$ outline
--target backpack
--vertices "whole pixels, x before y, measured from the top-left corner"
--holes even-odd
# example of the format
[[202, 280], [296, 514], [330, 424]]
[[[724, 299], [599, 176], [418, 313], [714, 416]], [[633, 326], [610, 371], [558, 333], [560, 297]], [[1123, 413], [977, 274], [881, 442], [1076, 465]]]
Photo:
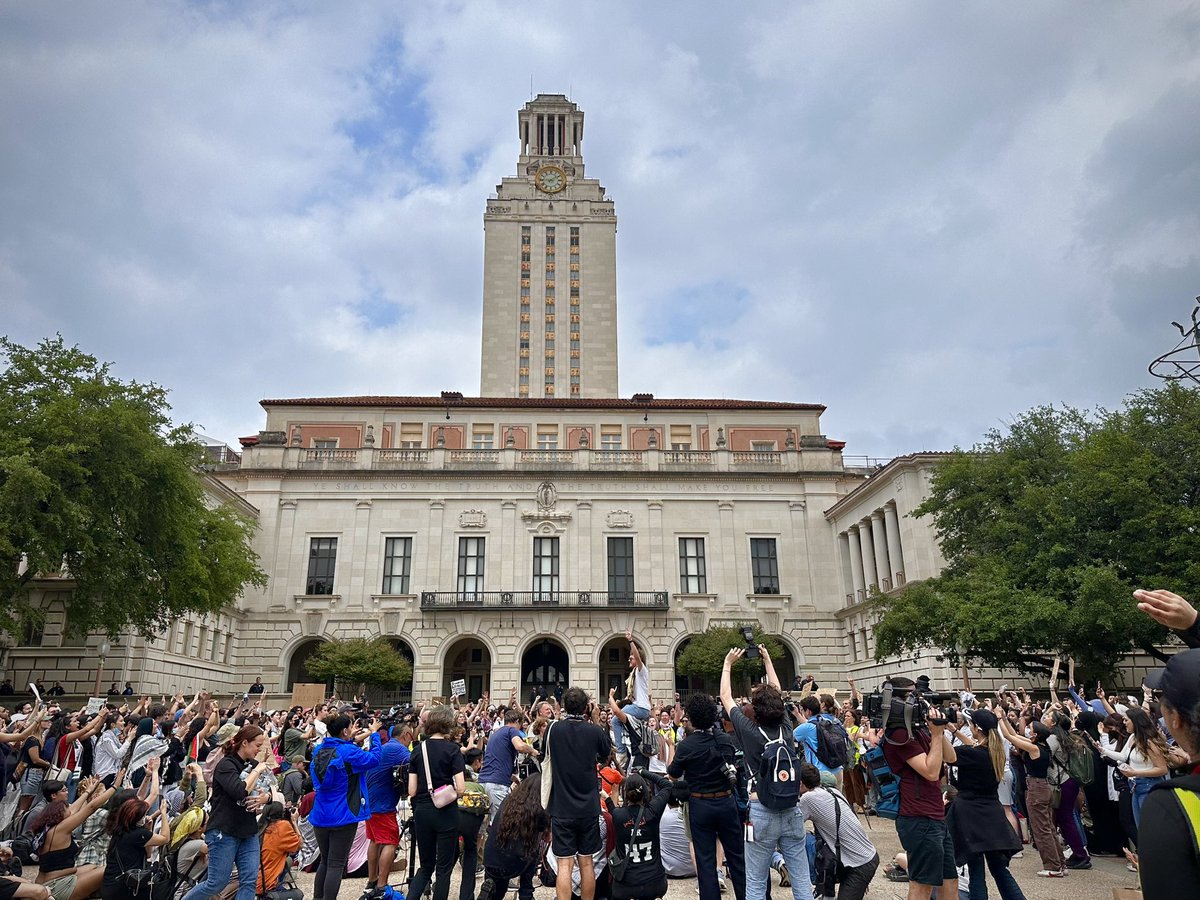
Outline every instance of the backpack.
[[836, 770], [845, 767], [850, 761], [850, 747], [849, 736], [841, 724], [820, 715], [813, 720], [816, 732], [816, 755], [819, 761], [830, 770]]
[[642, 755], [648, 758], [657, 756], [657, 736], [647, 723], [634, 716], [629, 716], [623, 726], [623, 731], [625, 736], [629, 754], [631, 758], [637, 755]]
[[1066, 762], [1059, 761], [1063, 768], [1082, 787], [1092, 784], [1095, 779], [1095, 761], [1093, 752], [1084, 743], [1082, 739], [1076, 734], [1070, 733], [1068, 737], [1066, 746], [1062, 749], [1066, 752]]
[[879, 793], [874, 809], [880, 817], [894, 820], [898, 817], [900, 793], [899, 780], [887, 763], [882, 745], [869, 748], [864, 757], [868, 777]]
[[486, 815], [490, 810], [490, 798], [482, 785], [476, 782], [466, 782], [464, 794], [457, 801], [458, 809], [481, 816]]
[[755, 790], [760, 803], [770, 810], [785, 810], [796, 806], [799, 795], [799, 780], [796, 774], [800, 763], [791, 733], [781, 725], [777, 737], [772, 739], [759, 727], [759, 732], [766, 741], [755, 778]]

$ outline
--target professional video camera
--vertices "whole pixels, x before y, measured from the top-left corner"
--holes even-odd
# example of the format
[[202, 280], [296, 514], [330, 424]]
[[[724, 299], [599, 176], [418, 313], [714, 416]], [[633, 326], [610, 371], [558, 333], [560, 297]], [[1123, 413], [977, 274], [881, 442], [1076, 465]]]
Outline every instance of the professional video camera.
[[887, 730], [903, 728], [912, 733], [913, 729], [923, 727], [930, 722], [940, 725], [958, 721], [956, 709], [941, 710], [944, 705], [959, 698], [957, 694], [939, 693], [921, 689], [921, 683], [907, 683], [909, 679], [903, 679], [906, 683], [894, 685], [891, 680], [885, 681], [879, 690], [866, 695], [863, 699], [863, 709], [869, 717], [872, 727]]

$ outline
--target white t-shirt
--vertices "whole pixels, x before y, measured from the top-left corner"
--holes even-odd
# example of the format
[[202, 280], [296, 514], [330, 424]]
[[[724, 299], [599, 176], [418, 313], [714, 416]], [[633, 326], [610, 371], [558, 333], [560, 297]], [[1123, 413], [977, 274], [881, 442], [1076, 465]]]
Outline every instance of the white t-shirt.
[[643, 664], [634, 671], [634, 679], [633, 696], [634, 704], [647, 709], [650, 709], [649, 677], [648, 668]]
[[695, 877], [696, 867], [692, 857], [683, 822], [682, 809], [668, 806], [663, 812], [659, 822], [660, 851], [662, 864], [667, 875], [673, 877]]

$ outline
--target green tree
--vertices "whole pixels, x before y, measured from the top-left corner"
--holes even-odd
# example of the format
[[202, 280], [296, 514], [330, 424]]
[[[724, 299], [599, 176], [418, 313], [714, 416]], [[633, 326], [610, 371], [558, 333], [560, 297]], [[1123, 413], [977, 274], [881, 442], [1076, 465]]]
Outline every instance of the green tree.
[[381, 637], [372, 639], [358, 638], [325, 642], [308, 660], [306, 666], [310, 674], [322, 680], [337, 680], [356, 685], [360, 694], [368, 685], [388, 687], [411, 685], [413, 674], [412, 664], [387, 640]]
[[0, 605], [9, 614], [0, 616], [0, 628], [16, 634], [25, 620], [44, 615], [30, 595], [30, 583], [39, 573], [58, 572], [65, 563], [73, 582], [66, 613], [72, 632], [101, 629], [112, 635], [129, 628], [148, 636], [162, 631], [181, 614], [215, 612], [233, 603], [247, 584], [266, 585], [249, 542], [255, 524], [225, 506], [207, 502], [199, 471], [203, 451], [189, 426], [171, 426], [164, 388], [112, 378], [109, 366], [57, 337], [30, 349], [0, 337], [4, 367], [0, 374]]
[[[726, 655], [733, 647], [746, 647], [746, 642], [740, 627], [711, 626], [704, 632], [693, 637], [676, 660], [676, 670], [681, 673], [703, 676], [715, 684], [720, 677]], [[735, 690], [748, 688], [751, 680], [765, 673], [761, 660], [744, 658], [731, 669], [731, 679]], [[777, 639], [764, 633], [759, 625], [753, 624], [754, 643], [765, 645], [773, 660], [779, 660], [784, 650]]]
[[910, 586], [898, 596], [877, 598], [882, 617], [876, 628], [877, 658], [927, 647], [941, 648], [957, 666], [961, 648], [966, 660], [1037, 673], [1048, 671], [1055, 656], [1074, 656], [1083, 678], [1104, 677], [1129, 652], [1140, 649], [1162, 658], [1155, 644], [1167, 638], [1163, 629], [1137, 611], [1130, 594], [1136, 587], [1164, 587], [1194, 598], [1200, 590], [1200, 392], [1173, 385], [1132, 395], [1120, 411], [1088, 414], [1073, 409], [1037, 408], [1019, 417], [1006, 432], [993, 431], [971, 452], [957, 452], [940, 465], [932, 478], [930, 495], [914, 514], [931, 515], [948, 564], [941, 576]]

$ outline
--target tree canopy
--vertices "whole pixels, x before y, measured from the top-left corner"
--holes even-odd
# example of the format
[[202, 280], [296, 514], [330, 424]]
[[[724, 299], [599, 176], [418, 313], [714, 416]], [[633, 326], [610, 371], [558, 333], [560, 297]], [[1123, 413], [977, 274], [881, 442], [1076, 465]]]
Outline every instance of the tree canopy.
[[931, 515], [948, 564], [941, 576], [911, 585], [897, 597], [878, 597], [882, 618], [875, 630], [877, 659], [926, 647], [942, 648], [955, 665], [963, 648], [966, 660], [1035, 673], [1048, 671], [1055, 656], [1073, 656], [1086, 679], [1110, 674], [1121, 657], [1138, 648], [1162, 658], [1155, 645], [1166, 638], [1165, 630], [1137, 610], [1130, 593], [1137, 588], [1166, 588], [1193, 598], [1200, 594], [1200, 392], [1173, 384], [1131, 395], [1120, 411], [1087, 413], [1068, 408], [1039, 407], [1023, 414], [1005, 431], [994, 430], [970, 452], [955, 452], [935, 470], [929, 496], [913, 514]]
[[397, 685], [410, 686], [413, 675], [412, 665], [387, 639], [380, 637], [372, 639], [358, 638], [330, 641], [322, 644], [306, 663], [307, 669], [311, 675], [324, 680], [334, 679], [360, 686], [359, 690], [366, 685], [393, 687]]
[[[703, 632], [692, 637], [676, 661], [676, 671], [681, 674], [698, 675], [715, 682], [721, 675], [726, 654], [734, 647], [745, 647], [746, 643], [740, 627], [713, 625]], [[748, 685], [751, 679], [762, 675], [764, 671], [761, 661], [743, 659], [731, 669], [731, 678], [734, 684], [742, 686]], [[783, 653], [783, 647], [777, 639], [764, 633], [758, 624], [753, 624], [754, 643], [765, 645], [773, 660], [779, 660]]]
[[31, 595], [30, 584], [40, 573], [58, 573], [65, 564], [73, 584], [66, 596], [68, 629], [76, 633], [99, 629], [113, 635], [129, 628], [150, 636], [184, 613], [213, 613], [234, 602], [247, 584], [266, 585], [249, 542], [255, 524], [226, 505], [207, 502], [199, 468], [204, 454], [190, 427], [171, 425], [166, 391], [157, 385], [120, 381], [111, 375], [109, 366], [57, 337], [30, 349], [0, 337], [0, 590], [0, 629], [16, 633], [26, 620], [44, 615]]

